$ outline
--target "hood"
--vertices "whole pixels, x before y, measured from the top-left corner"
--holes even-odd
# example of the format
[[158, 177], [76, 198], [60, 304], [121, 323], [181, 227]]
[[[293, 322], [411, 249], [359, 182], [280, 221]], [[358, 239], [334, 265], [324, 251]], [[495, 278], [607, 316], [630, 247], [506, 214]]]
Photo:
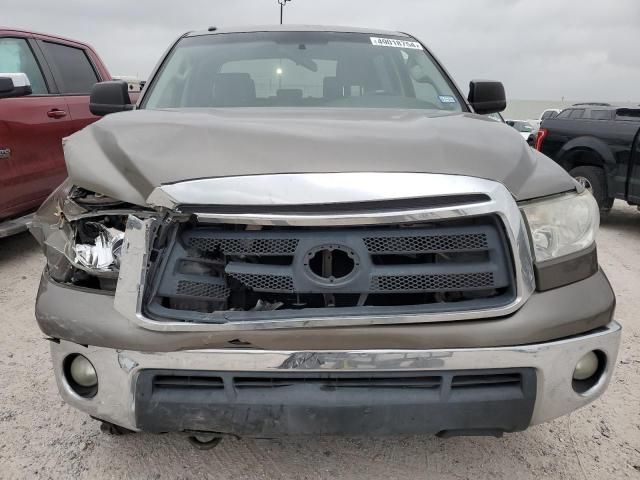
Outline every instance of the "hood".
[[234, 109], [141, 110], [110, 115], [64, 140], [64, 150], [69, 176], [75, 185], [135, 204], [144, 205], [154, 188], [166, 184], [202, 178], [285, 173], [385, 172], [433, 173], [471, 176], [497, 181], [505, 185], [518, 201], [563, 192], [576, 188], [572, 179], [555, 163], [527, 146], [518, 133], [510, 127], [474, 114], [379, 109], [306, 109], [238, 108]]

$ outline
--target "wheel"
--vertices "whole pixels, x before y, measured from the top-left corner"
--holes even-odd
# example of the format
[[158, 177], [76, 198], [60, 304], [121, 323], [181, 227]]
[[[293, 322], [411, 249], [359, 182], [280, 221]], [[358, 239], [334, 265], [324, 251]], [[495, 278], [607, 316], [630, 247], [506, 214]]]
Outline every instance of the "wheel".
[[197, 435], [189, 436], [188, 440], [191, 445], [200, 450], [209, 450], [214, 448], [221, 442], [222, 438], [214, 435]]
[[612, 207], [614, 199], [609, 197], [607, 189], [606, 177], [604, 170], [598, 167], [586, 166], [581, 166], [573, 169], [569, 172], [571, 176], [575, 178], [578, 182], [591, 192], [597, 202], [599, 207], [602, 212], [608, 212]]
[[134, 432], [125, 428], [106, 421], [101, 421], [100, 430], [104, 433], [117, 436], [129, 434]]

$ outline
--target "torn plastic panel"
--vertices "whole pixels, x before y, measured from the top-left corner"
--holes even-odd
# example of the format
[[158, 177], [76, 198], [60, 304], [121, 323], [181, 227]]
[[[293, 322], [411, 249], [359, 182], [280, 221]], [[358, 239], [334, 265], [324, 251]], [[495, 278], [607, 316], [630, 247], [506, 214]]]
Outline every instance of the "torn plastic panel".
[[43, 203], [36, 213], [32, 222], [29, 228], [30, 232], [47, 253], [45, 245], [45, 241], [56, 234], [60, 230], [64, 228], [64, 219], [68, 217], [72, 217], [83, 214], [89, 211], [69, 200], [69, 195], [74, 186], [68, 178], [64, 183], [57, 188]]
[[137, 207], [132, 204], [121, 201], [99, 193], [90, 191], [77, 186], [72, 188], [67, 199], [67, 201], [73, 202], [81, 207], [90, 209], [111, 208], [127, 208], [134, 209]]

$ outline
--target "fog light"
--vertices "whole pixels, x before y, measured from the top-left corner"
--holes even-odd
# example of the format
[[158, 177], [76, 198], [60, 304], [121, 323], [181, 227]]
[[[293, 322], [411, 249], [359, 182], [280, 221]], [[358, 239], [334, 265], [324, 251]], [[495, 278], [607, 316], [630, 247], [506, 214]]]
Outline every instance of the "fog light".
[[71, 362], [69, 369], [70, 376], [75, 383], [82, 387], [90, 388], [96, 386], [98, 382], [97, 375], [95, 369], [89, 360], [85, 357], [81, 355], [76, 355]]
[[599, 359], [597, 355], [593, 350], [582, 357], [577, 363], [574, 370], [573, 377], [574, 380], [586, 380], [590, 378], [598, 371], [599, 365]]

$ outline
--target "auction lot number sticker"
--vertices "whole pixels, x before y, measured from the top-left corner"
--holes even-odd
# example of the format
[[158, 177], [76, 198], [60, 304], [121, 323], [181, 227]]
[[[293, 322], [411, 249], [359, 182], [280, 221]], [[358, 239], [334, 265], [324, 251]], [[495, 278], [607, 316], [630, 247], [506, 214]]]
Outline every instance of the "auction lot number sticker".
[[390, 38], [370, 37], [371, 43], [376, 46], [380, 46], [400, 48], [406, 48], [411, 49], [424, 50], [421, 44], [417, 42]]

